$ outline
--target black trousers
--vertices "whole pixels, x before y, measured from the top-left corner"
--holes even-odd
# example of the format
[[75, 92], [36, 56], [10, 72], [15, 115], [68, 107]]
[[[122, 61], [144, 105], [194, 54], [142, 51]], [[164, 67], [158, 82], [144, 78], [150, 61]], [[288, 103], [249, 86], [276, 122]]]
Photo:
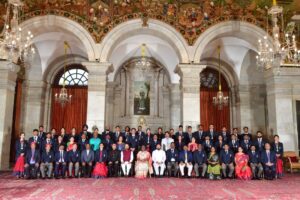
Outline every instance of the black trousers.
[[84, 177], [91, 177], [92, 166], [92, 162], [88, 162], [86, 163], [82, 163], [82, 173]]
[[25, 167], [25, 173], [26, 177], [31, 178], [37, 178], [37, 174], [38, 170], [39, 167], [34, 164], [30, 164], [26, 166]]
[[119, 168], [119, 164], [121, 164], [117, 161], [113, 161], [115, 162], [109, 162], [108, 164], [109, 176], [112, 177], [116, 177], [118, 176]]

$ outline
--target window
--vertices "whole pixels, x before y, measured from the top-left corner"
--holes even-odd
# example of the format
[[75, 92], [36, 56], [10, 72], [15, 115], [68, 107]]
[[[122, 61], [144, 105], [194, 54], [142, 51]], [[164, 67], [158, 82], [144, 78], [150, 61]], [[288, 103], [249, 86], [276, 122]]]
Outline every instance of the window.
[[63, 73], [59, 79], [59, 85], [63, 85], [64, 81], [64, 76], [65, 78], [65, 85], [74, 86], [87, 86], [88, 84], [88, 72], [82, 69], [70, 69], [66, 71], [64, 75]]

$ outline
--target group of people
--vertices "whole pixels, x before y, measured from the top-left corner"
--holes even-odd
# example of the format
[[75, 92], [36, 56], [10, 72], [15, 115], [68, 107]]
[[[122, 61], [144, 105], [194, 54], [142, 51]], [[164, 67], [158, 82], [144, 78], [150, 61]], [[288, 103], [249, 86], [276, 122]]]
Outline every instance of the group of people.
[[194, 177], [214, 179], [235, 178], [246, 180], [253, 179], [268, 179], [281, 178], [283, 174], [283, 145], [279, 140], [279, 136], [275, 135], [272, 143], [264, 139], [261, 131], [257, 131], [256, 136], [249, 133], [248, 127], [244, 127], [241, 134], [235, 127], [230, 134], [224, 126], [220, 132], [216, 132], [213, 125], [209, 125], [209, 131], [204, 131], [203, 125], [199, 125], [197, 131], [193, 132], [192, 127], [188, 126], [185, 132], [183, 126], [179, 126], [176, 132], [172, 129], [164, 132], [160, 127], [154, 135], [149, 128], [144, 133], [141, 126], [134, 128], [126, 127], [122, 132], [120, 126], [116, 126], [114, 133], [108, 129], [101, 133], [96, 127], [91, 134], [88, 130], [88, 126], [84, 124], [83, 129], [79, 134], [74, 127], [68, 135], [63, 127], [58, 135], [55, 129], [45, 134], [43, 125], [33, 131], [33, 135], [26, 141], [24, 132], [20, 134], [20, 138], [16, 141], [16, 163], [13, 171], [18, 178], [37, 178], [38, 174], [42, 179], [56, 177], [54, 178], [77, 177], [90, 177], [101, 178], [105, 177], [132, 176], [139, 178], [145, 178], [154, 174], [155, 177], [171, 176], [178, 177]]

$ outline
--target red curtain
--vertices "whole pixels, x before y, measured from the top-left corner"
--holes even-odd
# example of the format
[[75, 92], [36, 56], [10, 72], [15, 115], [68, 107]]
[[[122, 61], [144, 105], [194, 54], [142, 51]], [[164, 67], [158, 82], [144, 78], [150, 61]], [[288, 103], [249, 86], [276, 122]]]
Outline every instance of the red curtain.
[[70, 103], [68, 103], [63, 107], [62, 108], [61, 104], [55, 101], [55, 94], [60, 92], [61, 87], [57, 86], [56, 86], [52, 88], [52, 98], [51, 121], [51, 128], [55, 128], [59, 134], [61, 128], [63, 127], [65, 128], [67, 133], [70, 133], [71, 129], [74, 127], [76, 128], [77, 132], [81, 131], [82, 127], [82, 125], [86, 123], [87, 113], [87, 87], [67, 87], [68, 94], [72, 95], [72, 99]]
[[20, 128], [21, 111], [22, 95], [22, 83], [23, 83], [21, 79], [17, 79], [16, 83], [15, 94], [14, 102], [13, 121], [12, 127], [11, 142], [10, 161], [13, 162], [15, 161], [15, 142], [19, 137], [21, 131]]
[[[218, 107], [213, 104], [213, 97], [215, 97], [218, 91], [218, 87], [217, 84], [213, 87], [204, 87], [202, 83], [201, 85], [200, 94], [200, 110], [201, 124], [203, 124], [205, 130], [208, 130], [210, 124], [214, 125], [216, 131], [221, 131], [222, 127], [226, 126], [229, 131], [230, 129], [230, 106], [223, 106], [223, 110], [219, 110]], [[228, 85], [224, 77], [222, 76], [221, 75], [221, 80], [222, 90], [225, 96], [229, 96], [229, 90]], [[205, 77], [207, 74], [212, 73], [217, 77], [218, 77], [218, 71], [215, 70], [210, 68], [206, 68], [202, 73], [203, 73]]]

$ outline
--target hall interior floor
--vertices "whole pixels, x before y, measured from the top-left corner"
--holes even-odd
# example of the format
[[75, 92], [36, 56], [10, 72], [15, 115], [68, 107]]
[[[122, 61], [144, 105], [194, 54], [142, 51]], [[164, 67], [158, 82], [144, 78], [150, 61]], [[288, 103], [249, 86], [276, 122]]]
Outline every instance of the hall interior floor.
[[118, 178], [96, 179], [89, 178], [71, 179], [31, 180], [15, 179], [10, 172], [0, 173], [0, 199], [41, 200], [43, 199], [48, 200], [72, 200], [70, 199], [82, 200], [86, 199], [91, 200], [139, 200], [148, 200], [153, 199], [158, 200], [162, 199], [191, 200], [199, 200], [203, 199], [208, 200], [215, 200], [219, 199], [226, 200], [250, 199], [269, 200], [300, 200], [300, 174], [285, 174], [284, 178], [279, 180], [269, 181], [264, 180], [260, 181], [256, 180], [251, 181], [231, 180], [225, 180], [215, 181], [199, 179], [163, 178], [150, 178], [143, 180], [139, 180], [132, 178]]

